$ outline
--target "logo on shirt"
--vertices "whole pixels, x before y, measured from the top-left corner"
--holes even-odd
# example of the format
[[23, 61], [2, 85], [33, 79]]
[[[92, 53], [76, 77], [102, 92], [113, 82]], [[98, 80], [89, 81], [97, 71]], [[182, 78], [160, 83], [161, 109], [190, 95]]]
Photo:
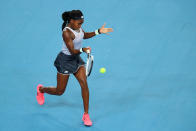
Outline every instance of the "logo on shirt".
[[68, 73], [68, 71], [64, 71], [64, 73]]

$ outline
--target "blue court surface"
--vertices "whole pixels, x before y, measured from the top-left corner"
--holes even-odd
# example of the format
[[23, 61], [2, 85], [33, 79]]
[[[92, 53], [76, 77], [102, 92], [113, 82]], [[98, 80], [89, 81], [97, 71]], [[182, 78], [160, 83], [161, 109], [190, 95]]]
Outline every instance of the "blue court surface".
[[[0, 131], [110, 131], [196, 131], [196, 0], [108, 0], [106, 1], [94, 0], [0, 0], [0, 58], [1, 62], [0, 67]], [[91, 46], [95, 61], [92, 73], [88, 79], [88, 83], [90, 92], [90, 107], [89, 112], [93, 123], [93, 127], [85, 127], [82, 122], [83, 106], [81, 91], [79, 84], [73, 75], [70, 78], [65, 93], [61, 96], [44, 95], [46, 100], [43, 106], [38, 105], [36, 98], [36, 86], [40, 83], [46, 86], [56, 86], [56, 68], [52, 65], [62, 46], [61, 26], [63, 22], [61, 18], [62, 12], [80, 8], [84, 15], [85, 21], [82, 28], [87, 32], [91, 32], [101, 27], [105, 22], [107, 27], [115, 29], [110, 35], [100, 35], [88, 40], [83, 41], [83, 46]], [[98, 72], [101, 67], [105, 67], [107, 71], [104, 75]], [[82, 54], [83, 59], [86, 60], [86, 55]]]

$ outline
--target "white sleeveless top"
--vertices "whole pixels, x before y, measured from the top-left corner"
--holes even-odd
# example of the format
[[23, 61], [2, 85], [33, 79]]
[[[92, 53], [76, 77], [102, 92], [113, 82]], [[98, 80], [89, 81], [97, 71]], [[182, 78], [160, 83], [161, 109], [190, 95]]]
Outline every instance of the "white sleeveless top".
[[[74, 41], [73, 39], [74, 49], [79, 50], [80, 50], [81, 47], [82, 49], [82, 43], [84, 35], [84, 33], [82, 29], [80, 28], [79, 30], [81, 31], [77, 32], [75, 31], [69, 27], [65, 27], [63, 30], [63, 31], [67, 31], [65, 30], [68, 29], [74, 33], [75, 37]], [[70, 53], [68, 48], [67, 47], [65, 42], [63, 42], [62, 51], [63, 53], [67, 55], [71, 55], [71, 53]]]

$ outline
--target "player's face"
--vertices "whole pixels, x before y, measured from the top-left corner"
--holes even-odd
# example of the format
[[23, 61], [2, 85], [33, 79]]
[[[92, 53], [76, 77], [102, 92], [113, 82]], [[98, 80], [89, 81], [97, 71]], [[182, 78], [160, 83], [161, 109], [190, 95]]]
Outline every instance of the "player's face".
[[80, 29], [84, 21], [84, 19], [79, 19], [81, 20], [73, 20], [73, 28], [77, 30], [78, 29]]

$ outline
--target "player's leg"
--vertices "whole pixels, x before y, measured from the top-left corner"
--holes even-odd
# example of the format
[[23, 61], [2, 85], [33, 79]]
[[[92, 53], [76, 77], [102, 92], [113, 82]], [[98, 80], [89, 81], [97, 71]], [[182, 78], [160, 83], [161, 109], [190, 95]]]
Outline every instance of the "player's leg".
[[69, 75], [65, 75], [63, 74], [57, 73], [57, 87], [40, 87], [40, 92], [43, 93], [47, 93], [53, 95], [62, 95], [64, 92], [66, 88], [67, 83], [69, 78]]
[[86, 71], [84, 66], [81, 66], [78, 71], [74, 74], [76, 78], [80, 84], [82, 92], [82, 96], [83, 100], [84, 110], [85, 112], [82, 118], [82, 121], [83, 119], [85, 125], [87, 126], [91, 126], [92, 125], [92, 121], [91, 121], [88, 113], [89, 103], [89, 91], [87, 82], [86, 75], [85, 71]]
[[89, 101], [89, 92], [86, 76], [85, 71], [85, 67], [83, 66], [82, 65], [74, 75], [80, 84], [81, 88], [83, 101], [84, 109], [85, 113], [88, 113]]

